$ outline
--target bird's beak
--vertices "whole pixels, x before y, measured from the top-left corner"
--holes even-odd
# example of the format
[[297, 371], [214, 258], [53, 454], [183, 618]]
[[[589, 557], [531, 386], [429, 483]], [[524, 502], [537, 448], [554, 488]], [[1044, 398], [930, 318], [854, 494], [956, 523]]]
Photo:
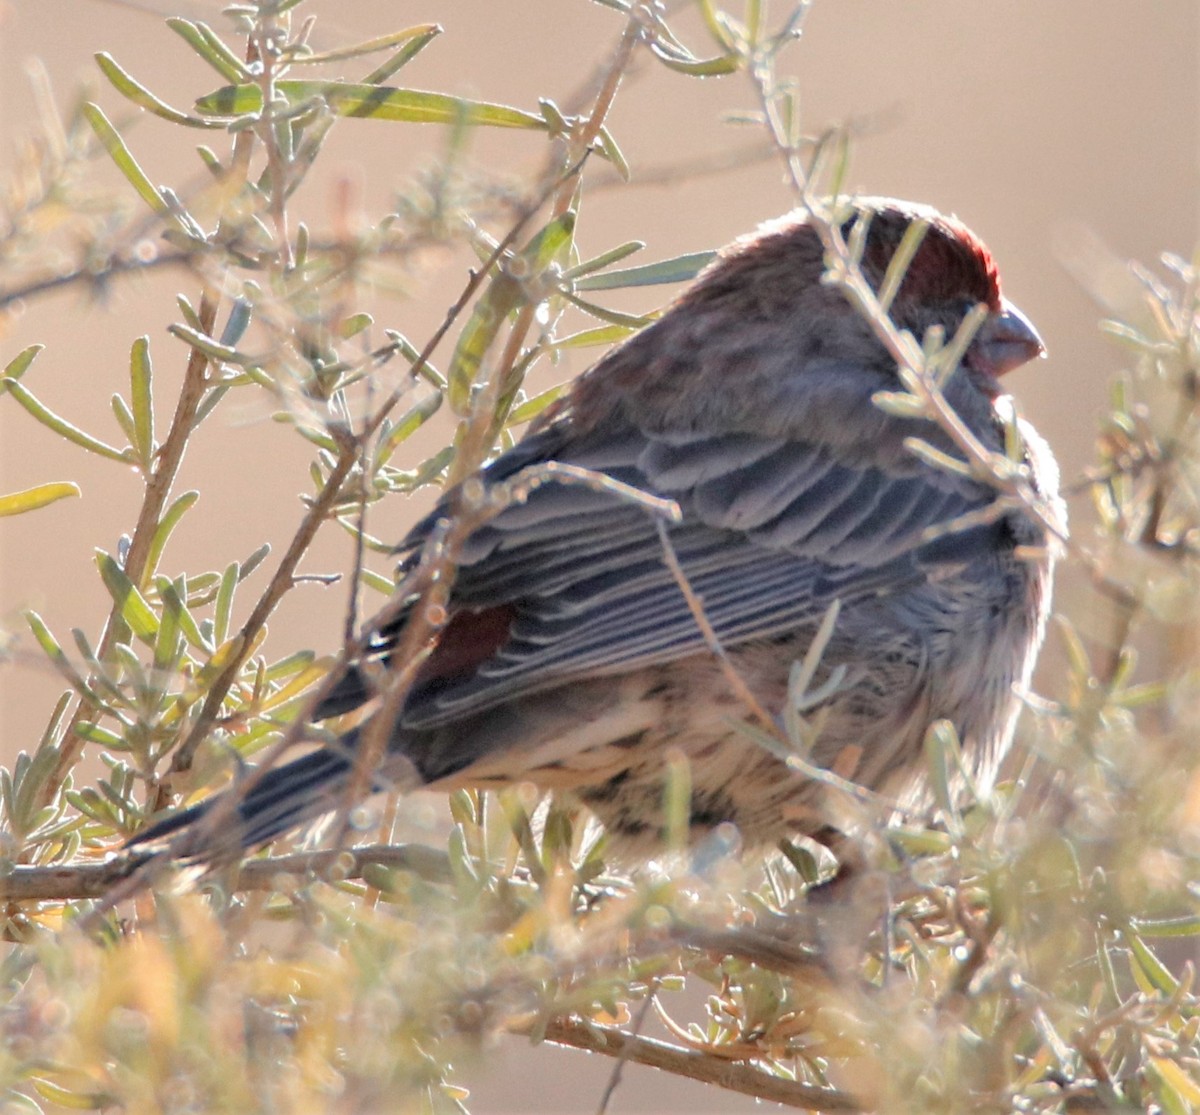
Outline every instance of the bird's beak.
[[976, 335], [967, 356], [967, 363], [975, 369], [999, 377], [1031, 360], [1045, 355], [1046, 349], [1041, 337], [1027, 317], [1011, 303], [1004, 299], [1000, 311], [988, 317]]

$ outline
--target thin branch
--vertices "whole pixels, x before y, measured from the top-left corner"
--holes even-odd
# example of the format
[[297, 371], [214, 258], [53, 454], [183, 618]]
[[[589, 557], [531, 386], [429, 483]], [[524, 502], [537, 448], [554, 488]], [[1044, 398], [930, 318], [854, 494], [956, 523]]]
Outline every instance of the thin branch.
[[[624, 1067], [628, 1061], [628, 1055], [632, 1046], [627, 1044], [624, 1052], [616, 1057], [609, 1077], [597, 1107], [596, 1115], [606, 1115], [611, 1100], [622, 1079]], [[656, 1001], [656, 993], [652, 991], [643, 1001], [633, 1021], [632, 1031], [628, 1036], [636, 1039], [639, 1036], [652, 1007]]]
[[[863, 1101], [848, 1092], [804, 1083], [773, 1074], [744, 1063], [724, 1061], [653, 1039], [628, 1034], [616, 1028], [585, 1023], [572, 1018], [552, 1019], [541, 1031], [548, 1042], [618, 1058], [771, 1102], [815, 1112], [865, 1112], [871, 1110]], [[528, 1033], [537, 1028], [535, 1023], [523, 1023], [514, 1031]]]
[[321, 526], [340, 497], [343, 484], [357, 459], [357, 448], [354, 440], [346, 440], [320, 494], [308, 510], [275, 573], [239, 632], [241, 647], [209, 689], [201, 712], [187, 737], [174, 754], [170, 770], [173, 774], [189, 769], [195, 751], [215, 723], [226, 695], [239, 674], [246, 656], [255, 644], [256, 638], [276, 606], [293, 585], [296, 569]]
[[[147, 572], [146, 567], [162, 515], [184, 457], [207, 382], [208, 357], [198, 348], [191, 348], [183, 384], [167, 438], [156, 454], [152, 474], [146, 478], [146, 490], [124, 565], [126, 576], [140, 588]], [[54, 771], [40, 788], [38, 799], [44, 806], [52, 801], [83, 749], [85, 740], [77, 733], [78, 725], [94, 714], [89, 702], [80, 701], [61, 737], [61, 749]], [[234, 141], [228, 176], [231, 182], [246, 179], [254, 141], [252, 133], [243, 130]], [[120, 615], [121, 604], [114, 601], [96, 655], [102, 662], [124, 637], [125, 625]], [[204, 282], [198, 316], [203, 331], [213, 334], [221, 292], [210, 283]], [[219, 240], [225, 220], [218, 221], [217, 236]]]
[[[183, 458], [207, 381], [208, 357], [196, 347], [190, 351], [183, 383], [170, 429], [165, 442], [158, 451], [152, 473], [147, 477], [145, 493], [125, 563], [125, 572], [135, 585], [141, 586], [154, 537]], [[62, 735], [60, 752], [53, 772], [40, 789], [39, 798], [43, 806], [51, 802], [82, 752], [86, 740], [77, 733], [78, 724], [94, 716], [95, 709], [86, 701], [79, 701]], [[102, 662], [125, 636], [125, 627], [120, 615], [121, 604], [115, 602], [105, 625], [96, 655]], [[217, 308], [217, 299], [206, 289], [199, 308], [201, 328], [210, 333], [214, 330]]]
[[[391, 658], [401, 666], [386, 685], [380, 707], [365, 728], [346, 789], [341, 819], [335, 830], [335, 844], [341, 843], [349, 829], [349, 806], [366, 795], [375, 771], [379, 768], [421, 662], [420, 653], [436, 634], [437, 626], [432, 617], [448, 615], [450, 592], [459, 552], [469, 533], [463, 522], [461, 493], [450, 527], [417, 606], [412, 609], [400, 643]], [[553, 194], [552, 220], [563, 216], [570, 207], [577, 178], [589, 150], [601, 130], [642, 29], [641, 15], [635, 11], [630, 17], [588, 117], [571, 137], [566, 158], [566, 171], [556, 170], [537, 202], [529, 206], [505, 239], [510, 245], [524, 225]], [[482, 465], [495, 439], [495, 416], [502, 388], [516, 364], [535, 317], [536, 303], [527, 301], [519, 310], [497, 363], [474, 400], [449, 479], [452, 484], [473, 475]], [[503, 240], [480, 275], [487, 275], [508, 248]], [[414, 375], [422, 367], [431, 349], [427, 349], [413, 366]], [[372, 422], [362, 436], [375, 428]], [[395, 394], [386, 405], [394, 405]]]
[[[412, 872], [424, 879], [434, 882], [446, 882], [453, 877], [445, 853], [423, 844], [362, 846], [341, 850], [290, 854], [246, 861], [240, 865], [233, 886], [236, 891], [279, 890], [282, 877], [291, 876], [302, 881], [360, 879], [369, 868], [379, 867]], [[100, 863], [41, 866], [18, 866], [0, 878], [0, 902], [57, 902], [104, 898], [140, 865], [127, 855]]]

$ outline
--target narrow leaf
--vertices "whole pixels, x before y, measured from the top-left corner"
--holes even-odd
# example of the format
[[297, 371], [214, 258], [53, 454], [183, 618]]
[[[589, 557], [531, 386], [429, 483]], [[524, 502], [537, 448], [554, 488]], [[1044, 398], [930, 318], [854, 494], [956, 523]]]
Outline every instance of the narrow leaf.
[[696, 77], [720, 76], [736, 72], [739, 68], [741, 63], [740, 57], [734, 53], [720, 55], [707, 59], [698, 59], [691, 56], [684, 56], [664, 49], [659, 42], [650, 42], [650, 48], [653, 54], [669, 68], [677, 72]]
[[455, 414], [463, 418], [469, 411], [471, 392], [485, 354], [497, 335], [509, 312], [520, 302], [522, 285], [503, 271], [494, 277], [483, 296], [477, 302], [459, 337], [448, 371], [448, 399]]
[[234, 593], [240, 580], [238, 563], [234, 562], [227, 567], [222, 576], [214, 610], [214, 640], [219, 645], [226, 641], [230, 625]]
[[49, 482], [21, 491], [0, 496], [0, 517], [15, 515], [38, 509], [63, 499], [81, 496], [80, 488], [72, 482]]
[[603, 290], [666, 284], [691, 280], [717, 256], [716, 251], [704, 251], [684, 255], [638, 267], [606, 272], [585, 278], [575, 284], [577, 290]]
[[163, 601], [165, 611], [174, 616], [187, 642], [197, 649], [210, 653], [215, 649], [214, 643], [204, 637], [183, 597], [184, 585], [171, 582], [164, 577], [159, 584], [160, 595]]
[[126, 462], [130, 459], [128, 453], [117, 449], [84, 432], [60, 416], [51, 411], [16, 380], [5, 377], [0, 382], [9, 392], [35, 419], [73, 443], [89, 451], [116, 461]]
[[178, 323], [168, 326], [168, 331], [212, 359], [221, 362], [243, 365], [247, 364], [250, 358], [231, 346], [221, 344], [213, 338], [204, 333]]
[[564, 250], [571, 242], [576, 220], [574, 211], [569, 210], [550, 222], [535, 235], [522, 253], [522, 258], [532, 275], [540, 275]]
[[405, 413], [380, 441], [375, 456], [377, 464], [386, 463], [400, 444], [410, 436], [440, 409], [444, 397], [440, 392], [430, 394], [416, 403], [410, 410]]
[[637, 315], [629, 314], [599, 306], [568, 292], [567, 300], [590, 315], [611, 324], [621, 326], [633, 331], [643, 328], [655, 319], [655, 315]]
[[562, 395], [567, 385], [563, 384], [558, 384], [525, 401], [511, 411], [506, 422], [507, 426], [519, 425], [529, 421], [536, 417]]
[[191, 490], [182, 494], [167, 508], [154, 531], [146, 563], [143, 583], [147, 583], [156, 570], [170, 535], [182, 517], [195, 503], [199, 497], [199, 491]]
[[166, 20], [167, 25], [187, 42], [199, 56], [207, 62], [227, 81], [235, 83], [247, 80], [249, 74], [245, 64], [206, 24], [172, 16]]
[[380, 36], [357, 44], [305, 55], [298, 55], [292, 60], [298, 64], [316, 64], [358, 57], [399, 46], [412, 39], [440, 33], [442, 29], [438, 24], [421, 24], [399, 31]]
[[133, 342], [130, 357], [131, 398], [135, 439], [133, 443], [145, 470], [149, 470], [153, 458], [154, 446], [152, 403], [152, 365], [149, 353], [149, 336], [142, 336]]
[[152, 640], [159, 626], [153, 610], [113, 557], [104, 551], [96, 549], [96, 562], [103, 581], [118, 607], [120, 615], [137, 636], [148, 642]]
[[191, 127], [210, 129], [223, 127], [222, 123], [193, 116], [176, 109], [164, 102], [130, 75], [106, 52], [100, 52], [94, 55], [97, 65], [116, 90], [137, 106], [173, 123]]
[[412, 60], [442, 32], [442, 27], [431, 24], [432, 29], [414, 38], [395, 52], [392, 57], [364, 77], [361, 83], [376, 85], [386, 80]]
[[119, 134], [98, 106], [90, 102], [83, 104], [82, 112], [108, 154], [138, 194], [155, 213], [165, 218], [170, 216], [169, 207], [158, 190], [138, 164]]
[[550, 347], [554, 349], [583, 348], [614, 344], [631, 335], [636, 330], [628, 325], [605, 325], [582, 331], [568, 336], [557, 341]]
[[[3, 373], [5, 379], [18, 380], [22, 377], [45, 346], [40, 344], [35, 344], [29, 346], [17, 355], [5, 368]], [[5, 387], [2, 379], [0, 382], [0, 396], [4, 393]]]
[[[323, 100], [336, 115], [405, 122], [520, 128], [547, 130], [542, 116], [507, 106], [459, 98], [439, 93], [359, 83], [284, 80], [277, 83], [275, 89], [293, 105], [316, 99]], [[197, 112], [224, 117], [258, 115], [262, 110], [262, 91], [256, 84], [228, 85], [198, 100]]]
[[645, 242], [633, 239], [564, 271], [563, 277], [569, 279], [576, 279], [588, 274], [601, 270], [645, 248]]
[[1157, 991], [1167, 995], [1173, 995], [1177, 990], [1178, 982], [1164, 963], [1145, 943], [1137, 932], [1131, 928], [1127, 928], [1123, 934], [1129, 945], [1132, 958], [1136, 962], [1136, 966]]
[[45, 623], [37, 613], [31, 610], [25, 613], [25, 617], [35, 639], [53, 665], [72, 687], [88, 701], [100, 703], [97, 695], [72, 666], [64, 651]]
[[613, 165], [623, 181], [627, 182], [631, 181], [632, 173], [630, 167], [624, 155], [610, 131], [606, 126], [602, 126], [599, 130], [596, 143], [600, 154]]
[[134, 418], [131, 410], [119, 394], [114, 394], [111, 398], [111, 407], [118, 424], [125, 435], [131, 447], [136, 450], [136, 435]]

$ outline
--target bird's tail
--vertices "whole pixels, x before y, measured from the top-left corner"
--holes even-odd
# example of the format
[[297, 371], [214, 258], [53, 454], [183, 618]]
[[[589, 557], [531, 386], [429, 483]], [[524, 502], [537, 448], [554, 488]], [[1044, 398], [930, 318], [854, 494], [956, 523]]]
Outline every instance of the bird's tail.
[[[130, 846], [171, 843], [171, 852], [183, 858], [211, 858], [222, 853], [231, 854], [258, 847], [281, 835], [340, 807], [353, 770], [356, 732], [343, 738], [336, 749], [324, 748], [263, 774], [232, 809], [222, 808], [229, 796], [240, 793], [236, 787], [155, 823], [131, 839]], [[225, 816], [214, 830], [200, 822], [219, 808]], [[386, 788], [382, 779], [378, 778], [374, 790]]]

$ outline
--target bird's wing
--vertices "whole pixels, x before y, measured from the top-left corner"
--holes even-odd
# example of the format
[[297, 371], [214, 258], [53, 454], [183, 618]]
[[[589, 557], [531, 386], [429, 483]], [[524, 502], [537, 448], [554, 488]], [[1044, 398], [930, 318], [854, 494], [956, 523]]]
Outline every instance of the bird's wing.
[[[992, 497], [986, 486], [922, 464], [885, 468], [847, 462], [831, 447], [744, 433], [658, 435], [628, 427], [574, 439], [567, 428], [544, 430], [498, 461], [485, 477], [490, 482], [513, 476], [524, 466], [549, 459], [568, 462], [679, 503], [684, 518], [666, 531], [672, 548], [716, 635], [725, 646], [770, 637], [818, 622], [831, 604], [900, 590], [923, 582], [936, 566], [969, 561], [996, 525], [930, 540], [929, 530], [987, 506]], [[707, 644], [683, 592], [666, 562], [660, 527], [647, 509], [606, 489], [547, 483], [503, 511], [466, 541], [452, 597], [460, 621], [447, 630], [402, 718], [406, 728], [432, 727], [579, 677], [624, 671], [702, 651]], [[434, 520], [433, 516], [409, 538], [415, 545]]]

